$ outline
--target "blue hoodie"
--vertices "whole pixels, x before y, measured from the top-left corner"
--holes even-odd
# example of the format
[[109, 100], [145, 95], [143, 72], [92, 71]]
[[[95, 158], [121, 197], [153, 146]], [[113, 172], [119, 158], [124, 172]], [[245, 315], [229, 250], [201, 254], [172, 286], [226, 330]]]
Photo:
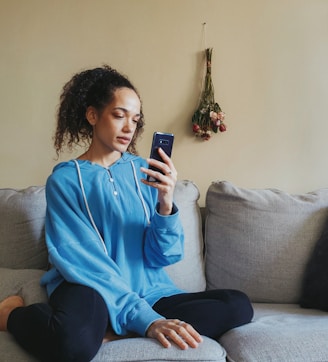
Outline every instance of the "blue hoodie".
[[108, 168], [87, 161], [75, 160], [61, 163], [56, 166], [46, 185], [47, 210], [46, 217], [46, 241], [49, 253], [49, 258], [52, 268], [42, 277], [41, 284], [47, 286], [48, 296], [63, 281], [85, 285], [97, 290], [106, 302], [112, 326], [116, 334], [123, 335], [130, 330], [144, 336], [151, 323], [163, 317], [154, 311], [151, 306], [163, 297], [184, 292], [176, 287], [165, 272], [163, 267], [181, 260], [183, 253], [183, 232], [179, 217], [179, 212], [174, 204], [172, 215], [166, 216], [160, 215], [157, 210], [157, 190], [137, 181], [145, 176], [140, 171], [140, 166], [147, 167], [146, 160], [125, 152], [120, 159]]

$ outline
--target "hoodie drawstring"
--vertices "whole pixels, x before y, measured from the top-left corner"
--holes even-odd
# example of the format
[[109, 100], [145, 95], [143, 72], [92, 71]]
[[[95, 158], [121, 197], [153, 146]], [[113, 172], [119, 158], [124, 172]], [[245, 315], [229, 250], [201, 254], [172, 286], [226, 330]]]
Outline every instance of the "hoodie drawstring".
[[73, 160], [75, 163], [77, 170], [79, 181], [80, 186], [82, 194], [87, 211], [89, 217], [92, 225], [98, 236], [103, 246], [104, 252], [105, 250], [106, 255], [108, 255], [108, 252], [104, 241], [96, 225], [90, 210], [89, 206], [85, 193], [85, 191], [82, 179], [80, 167], [77, 160]]
[[150, 224], [150, 219], [149, 214], [147, 209], [146, 204], [141, 191], [138, 179], [136, 171], [135, 166], [132, 160], [130, 162], [132, 166], [134, 177], [138, 192], [139, 197], [141, 201], [144, 211], [147, 221], [148, 224]]

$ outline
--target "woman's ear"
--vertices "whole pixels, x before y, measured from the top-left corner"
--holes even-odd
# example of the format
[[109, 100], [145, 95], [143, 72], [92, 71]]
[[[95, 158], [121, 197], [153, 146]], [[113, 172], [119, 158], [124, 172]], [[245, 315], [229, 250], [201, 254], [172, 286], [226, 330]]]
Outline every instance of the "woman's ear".
[[91, 126], [95, 126], [96, 123], [98, 118], [98, 114], [96, 109], [94, 108], [95, 107], [89, 106], [86, 111], [86, 118]]

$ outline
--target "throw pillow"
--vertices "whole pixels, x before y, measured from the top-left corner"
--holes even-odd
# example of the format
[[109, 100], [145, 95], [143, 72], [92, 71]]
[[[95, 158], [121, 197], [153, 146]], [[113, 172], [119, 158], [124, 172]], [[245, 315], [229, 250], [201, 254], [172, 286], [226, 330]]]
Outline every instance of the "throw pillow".
[[4, 268], [21, 269], [42, 269], [46, 270], [48, 265], [48, 256], [44, 236], [44, 225], [46, 209], [46, 203], [44, 186], [34, 186], [23, 189], [17, 189], [4, 188], [0, 189], [0, 267]]
[[212, 183], [208, 190], [206, 201], [207, 215], [205, 231], [206, 259], [207, 289], [229, 288], [243, 290], [253, 302], [282, 303], [299, 303], [305, 266], [328, 218], [328, 188], [301, 194], [292, 194], [276, 189], [250, 189], [238, 187], [229, 182], [222, 182], [218, 181]]
[[177, 286], [189, 292], [195, 292], [204, 290], [206, 285], [204, 269], [202, 225], [198, 200], [200, 195], [197, 187], [192, 181], [184, 180], [179, 180], [176, 185], [174, 195], [174, 200], [179, 210], [180, 218], [184, 231], [185, 242], [184, 247], [184, 258], [177, 263], [170, 265], [165, 268], [171, 278]]
[[300, 301], [301, 307], [318, 309], [328, 311], [328, 220], [327, 220], [322, 233], [316, 244], [306, 267], [303, 282], [303, 286]]

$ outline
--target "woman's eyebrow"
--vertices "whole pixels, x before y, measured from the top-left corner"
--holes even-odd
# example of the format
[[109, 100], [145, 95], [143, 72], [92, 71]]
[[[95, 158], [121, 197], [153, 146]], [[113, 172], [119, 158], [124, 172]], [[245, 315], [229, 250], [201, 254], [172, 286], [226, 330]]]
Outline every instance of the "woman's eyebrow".
[[[129, 110], [123, 107], [118, 106], [113, 109], [115, 110], [120, 110], [124, 112], [125, 113], [131, 113]], [[141, 113], [136, 113], [135, 116], [137, 117], [141, 117]]]

